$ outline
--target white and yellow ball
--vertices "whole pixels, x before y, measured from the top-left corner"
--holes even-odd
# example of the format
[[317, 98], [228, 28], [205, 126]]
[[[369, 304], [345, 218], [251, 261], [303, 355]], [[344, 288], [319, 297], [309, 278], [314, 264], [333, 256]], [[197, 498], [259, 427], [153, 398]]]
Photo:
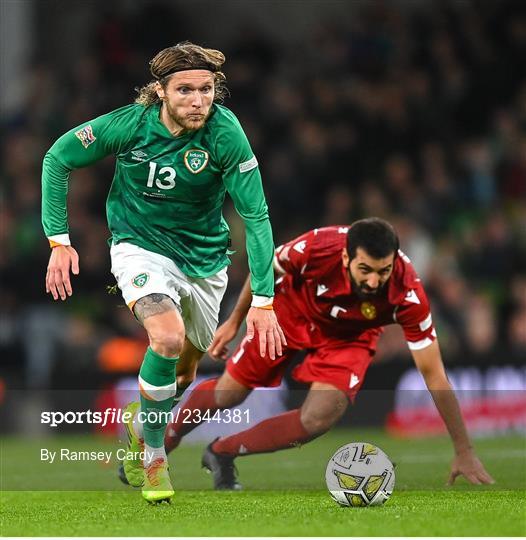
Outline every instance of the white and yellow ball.
[[357, 442], [347, 444], [339, 448], [329, 460], [326, 470], [326, 480], [328, 489], [333, 499], [339, 504], [346, 507], [375, 506], [382, 505], [392, 494], [395, 482], [394, 466], [388, 457], [381, 449], [370, 443]]

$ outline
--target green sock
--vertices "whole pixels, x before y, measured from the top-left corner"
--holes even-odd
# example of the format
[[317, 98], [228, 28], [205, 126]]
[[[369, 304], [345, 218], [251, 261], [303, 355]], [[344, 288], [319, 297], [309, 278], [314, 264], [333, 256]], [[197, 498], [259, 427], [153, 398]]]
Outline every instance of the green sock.
[[179, 358], [169, 358], [156, 353], [148, 346], [139, 374], [140, 397], [143, 426], [144, 441], [146, 445], [155, 448], [164, 447], [164, 435], [169, 418], [168, 414], [171, 410], [176, 392], [176, 364]]

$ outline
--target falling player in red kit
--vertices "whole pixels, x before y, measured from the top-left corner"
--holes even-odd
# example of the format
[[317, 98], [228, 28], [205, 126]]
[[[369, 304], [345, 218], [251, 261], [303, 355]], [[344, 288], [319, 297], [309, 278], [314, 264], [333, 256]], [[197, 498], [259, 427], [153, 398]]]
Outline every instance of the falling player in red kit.
[[[209, 411], [232, 407], [242, 402], [254, 388], [279, 386], [287, 365], [296, 352], [306, 350], [307, 356], [292, 372], [296, 380], [311, 385], [302, 407], [267, 419], [251, 428], [234, 435], [217, 439], [204, 451], [203, 465], [213, 472], [215, 489], [239, 489], [233, 462], [237, 456], [276, 451], [303, 444], [327, 432], [341, 417], [361, 386], [374, 354], [383, 326], [396, 323], [402, 326], [409, 348], [451, 436], [455, 452], [449, 479], [450, 484], [461, 474], [472, 484], [493, 483], [492, 479], [476, 456], [466, 431], [457, 400], [444, 370], [428, 301], [422, 284], [409, 260], [399, 249], [398, 237], [389, 222], [376, 218], [359, 220], [350, 226], [336, 226], [312, 230], [277, 249], [274, 264], [277, 275], [274, 308], [286, 336], [287, 346], [279, 358], [261, 357], [257, 340], [245, 338], [227, 361], [225, 371], [220, 378], [205, 381], [195, 388], [185, 404], [185, 409]], [[250, 306], [250, 285], [248, 279], [229, 318], [217, 331], [209, 351], [213, 357], [226, 359], [226, 346], [236, 335]], [[185, 423], [180, 418], [168, 426], [165, 442], [167, 451], [173, 450], [197, 422]]]

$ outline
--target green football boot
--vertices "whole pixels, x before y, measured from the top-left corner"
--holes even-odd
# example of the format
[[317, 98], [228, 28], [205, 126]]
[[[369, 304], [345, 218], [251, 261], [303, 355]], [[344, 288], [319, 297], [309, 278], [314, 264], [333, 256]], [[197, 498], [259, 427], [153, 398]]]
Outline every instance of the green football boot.
[[144, 468], [144, 485], [142, 489], [142, 494], [145, 500], [151, 503], [159, 503], [163, 501], [170, 502], [174, 492], [170, 479], [168, 463], [166, 459], [161, 458], [157, 458], [148, 466]]
[[[131, 402], [123, 409], [123, 413], [131, 413], [131, 419], [124, 424], [126, 429], [128, 440], [125, 457], [119, 470], [119, 476], [123, 482], [135, 487], [141, 487], [144, 483], [144, 469], [143, 462], [141, 458], [144, 454], [144, 440], [136, 434], [133, 424], [133, 419], [141, 407], [139, 402]], [[123, 478], [122, 471], [125, 473]]]

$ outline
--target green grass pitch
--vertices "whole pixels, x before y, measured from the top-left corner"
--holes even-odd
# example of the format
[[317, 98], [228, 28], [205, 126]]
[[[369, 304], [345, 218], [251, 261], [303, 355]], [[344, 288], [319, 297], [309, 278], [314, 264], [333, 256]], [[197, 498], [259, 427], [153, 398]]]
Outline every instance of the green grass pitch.
[[[185, 445], [171, 455], [171, 471], [176, 494], [171, 505], [150, 506], [143, 501], [139, 491], [121, 485], [114, 473], [115, 463], [105, 466], [94, 462], [63, 463], [58, 466], [40, 463], [40, 447], [116, 450], [113, 442], [89, 437], [62, 437], [40, 441], [6, 438], [2, 439], [2, 479], [0, 531], [3, 536], [526, 536], [526, 442], [523, 436], [476, 440], [478, 454], [497, 481], [494, 486], [470, 486], [462, 478], [452, 487], [445, 487], [452, 451], [448, 438], [405, 441], [390, 438], [378, 430], [336, 430], [301, 448], [265, 455], [244, 457], [236, 461], [245, 490], [237, 493], [212, 491], [210, 476], [200, 469], [201, 446]], [[340, 508], [330, 498], [325, 488], [324, 473], [327, 460], [340, 445], [352, 441], [372, 442], [382, 448], [396, 464], [396, 484], [393, 496], [382, 508]], [[59, 485], [69, 491], [56, 491]]]

